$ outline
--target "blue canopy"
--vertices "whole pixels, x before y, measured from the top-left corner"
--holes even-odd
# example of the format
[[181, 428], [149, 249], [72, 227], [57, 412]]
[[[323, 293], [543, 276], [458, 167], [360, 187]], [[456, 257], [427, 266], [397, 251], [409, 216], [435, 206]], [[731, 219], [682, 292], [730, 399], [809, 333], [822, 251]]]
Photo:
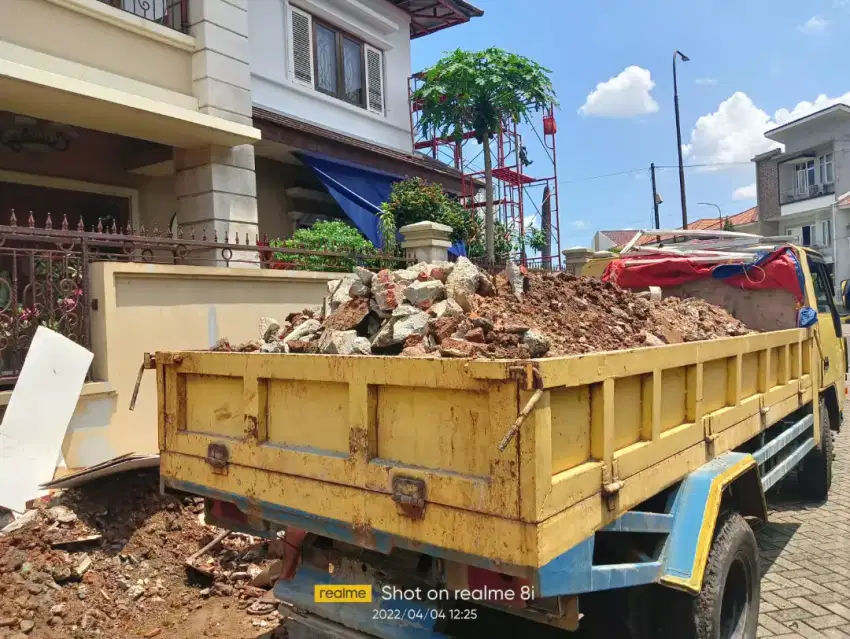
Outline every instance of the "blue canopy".
[[[406, 179], [402, 176], [377, 170], [355, 163], [329, 157], [321, 154], [300, 150], [297, 157], [311, 168], [357, 229], [378, 248], [383, 248], [383, 241], [379, 229], [377, 217], [381, 204], [389, 199], [392, 183]], [[448, 249], [455, 255], [466, 255], [465, 247], [461, 242]]]

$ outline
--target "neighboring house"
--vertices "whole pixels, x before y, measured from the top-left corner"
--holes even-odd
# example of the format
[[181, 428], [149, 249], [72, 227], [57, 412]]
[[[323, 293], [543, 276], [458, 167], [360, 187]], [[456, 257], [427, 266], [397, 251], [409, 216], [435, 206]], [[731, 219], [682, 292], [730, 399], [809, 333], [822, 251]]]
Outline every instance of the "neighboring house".
[[[732, 225], [735, 232], [758, 234], [759, 207], [753, 207], [740, 213], [730, 216], [704, 218], [688, 223], [688, 230], [722, 230], [728, 221]], [[616, 231], [598, 231], [593, 237], [593, 248], [597, 251], [623, 248], [635, 235], [636, 230], [620, 230]], [[648, 244], [655, 241], [655, 236], [644, 236], [639, 240], [638, 245]]]
[[198, 234], [284, 237], [317, 219], [348, 218], [366, 233], [373, 220], [374, 206], [400, 176], [419, 176], [459, 193], [461, 176], [448, 166], [413, 152], [408, 97], [411, 40], [482, 15], [481, 11], [461, 0], [185, 0], [0, 0], [0, 222], [6, 222], [11, 209], [33, 213], [37, 227], [45, 224], [47, 212], [66, 214], [72, 227], [81, 218], [88, 229], [103, 220], [121, 227], [178, 228]]
[[794, 235], [800, 244], [813, 247], [822, 253], [837, 284], [850, 276], [850, 254], [848, 250], [848, 224], [850, 220], [850, 211], [839, 203], [842, 195], [850, 191], [850, 107], [844, 104], [837, 104], [773, 129], [764, 134], [768, 139], [783, 145], [784, 150], [776, 149], [753, 158], [756, 165], [758, 206], [761, 212], [761, 233], [767, 235]]

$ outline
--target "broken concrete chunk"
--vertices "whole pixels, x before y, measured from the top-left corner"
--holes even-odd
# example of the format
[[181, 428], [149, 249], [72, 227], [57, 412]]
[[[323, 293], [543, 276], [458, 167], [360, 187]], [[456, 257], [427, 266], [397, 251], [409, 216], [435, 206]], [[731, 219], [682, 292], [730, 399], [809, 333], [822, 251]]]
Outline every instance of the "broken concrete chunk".
[[393, 343], [402, 343], [412, 335], [424, 335], [427, 329], [430, 317], [426, 312], [413, 310], [417, 311], [403, 318], [396, 319], [393, 325]]
[[72, 523], [77, 520], [77, 516], [70, 508], [60, 505], [49, 508], [45, 511], [49, 519], [56, 522], [64, 524]]
[[368, 298], [372, 292], [368, 286], [358, 279], [354, 282], [352, 284], [349, 290], [350, 297], [355, 298]]
[[445, 286], [439, 280], [430, 280], [426, 281], [413, 281], [404, 291], [404, 297], [412, 304], [420, 308], [426, 309], [436, 302], [442, 299], [445, 295]]
[[337, 307], [346, 302], [351, 298], [350, 294], [350, 290], [355, 281], [360, 281], [354, 276], [348, 276], [343, 278], [340, 283], [330, 297], [330, 306], [331, 310], [335, 310]]
[[419, 272], [411, 268], [407, 269], [397, 270], [392, 272], [394, 281], [397, 283], [403, 283], [408, 284], [416, 280], [419, 276]]
[[371, 344], [373, 348], [383, 348], [391, 346], [394, 344], [393, 337], [393, 320], [386, 320], [379, 329], [372, 339]]
[[349, 331], [325, 331], [319, 342], [319, 348], [322, 353], [329, 354], [350, 355], [359, 354], [366, 355], [371, 354], [371, 346], [368, 339], [358, 336], [356, 331], [351, 330]]
[[275, 319], [268, 317], [261, 317], [260, 321], [259, 332], [264, 342], [269, 342], [276, 338], [281, 328], [280, 323]]
[[665, 342], [653, 334], [648, 332], [644, 332], [640, 335], [642, 335], [645, 345], [649, 347], [656, 346], [661, 346], [665, 345]]
[[321, 323], [317, 320], [312, 318], [305, 321], [300, 324], [282, 340], [285, 343], [295, 340], [300, 340], [310, 335], [317, 333], [321, 327]]
[[527, 347], [532, 358], [536, 358], [543, 357], [549, 350], [551, 346], [550, 340], [540, 332], [533, 330], [528, 330], [523, 336], [523, 342]]
[[447, 299], [435, 303], [429, 310], [430, 314], [436, 318], [458, 316], [463, 315], [463, 310], [455, 300], [451, 299]]
[[391, 311], [398, 306], [402, 298], [399, 294], [398, 287], [391, 271], [384, 269], [377, 274], [373, 279], [372, 284], [372, 295], [376, 305], [377, 309], [384, 312]]
[[524, 291], [524, 276], [519, 266], [513, 262], [509, 262], [506, 267], [505, 272], [513, 293], [517, 299], [521, 299]]
[[484, 349], [483, 345], [470, 342], [462, 339], [452, 338], [445, 338], [440, 345], [440, 354], [446, 357], [458, 357], [462, 358], [469, 357], [474, 357], [480, 354]]
[[478, 288], [480, 274], [478, 268], [470, 261], [466, 257], [459, 258], [446, 283], [446, 291], [447, 297], [457, 302], [464, 311], [470, 311], [472, 307], [472, 299]]
[[354, 329], [364, 321], [370, 312], [368, 300], [363, 298], [355, 298], [348, 301], [339, 306], [330, 316], [325, 322], [324, 326], [326, 331], [331, 330], [345, 331]]
[[370, 288], [374, 276], [373, 272], [365, 268], [358, 266], [354, 266], [354, 274], [357, 276], [361, 283]]

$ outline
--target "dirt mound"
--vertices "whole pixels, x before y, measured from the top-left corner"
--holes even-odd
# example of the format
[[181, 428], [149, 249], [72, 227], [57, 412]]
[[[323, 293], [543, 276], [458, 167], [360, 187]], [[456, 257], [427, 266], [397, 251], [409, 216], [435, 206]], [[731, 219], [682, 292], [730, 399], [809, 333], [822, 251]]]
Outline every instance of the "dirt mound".
[[[698, 299], [681, 299], [670, 297], [657, 302], [597, 279], [578, 277], [563, 273], [530, 273], [520, 299], [513, 295], [510, 283], [504, 275], [495, 277], [496, 296], [476, 298], [475, 312], [493, 322], [495, 327], [510, 325], [537, 330], [552, 342], [547, 356], [569, 355], [713, 339], [750, 333], [749, 329], [723, 309]], [[498, 357], [529, 357], [522, 345], [500, 335], [496, 342], [498, 346], [494, 354]]]
[[535, 358], [720, 338], [752, 332], [724, 310], [697, 299], [652, 301], [647, 294], [635, 294], [597, 279], [576, 277], [565, 273], [528, 272], [513, 263], [503, 272], [493, 278], [463, 257], [455, 263], [419, 264], [401, 270], [373, 273], [357, 266], [353, 275], [329, 283], [324, 304], [290, 315], [282, 324], [272, 318], [261, 318], [259, 333], [263, 338], [233, 347], [225, 338], [213, 350], [273, 353], [317, 353], [351, 355], [396, 355], [418, 357]]
[[[278, 626], [276, 605], [263, 600], [267, 590], [249, 585], [254, 577], [272, 561], [267, 544], [254, 537], [232, 534], [198, 562], [210, 571], [210, 577], [186, 569], [185, 560], [213, 539], [217, 530], [203, 523], [203, 503], [199, 498], [160, 494], [157, 472], [126, 473], [42, 500], [16, 524], [23, 524], [20, 529], [0, 536], [0, 636], [54, 638], [185, 637], [180, 626], [194, 611], [206, 605], [209, 597], [222, 597], [218, 605], [232, 609], [238, 620], [238, 628], [230, 628], [223, 636], [257, 636]], [[221, 636], [211, 628], [209, 636]]]

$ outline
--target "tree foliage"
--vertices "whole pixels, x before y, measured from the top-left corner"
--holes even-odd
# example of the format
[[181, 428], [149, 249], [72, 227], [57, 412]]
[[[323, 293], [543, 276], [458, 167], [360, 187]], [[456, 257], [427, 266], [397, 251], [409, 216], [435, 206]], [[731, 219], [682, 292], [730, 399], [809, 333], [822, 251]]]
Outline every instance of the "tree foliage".
[[733, 231], [735, 230], [734, 226], [731, 222], [728, 217], [725, 220], [723, 227], [723, 231]]
[[423, 73], [423, 84], [413, 95], [412, 99], [422, 104], [422, 117], [419, 123], [424, 133], [436, 129], [440, 135], [453, 137], [460, 140], [465, 131], [474, 131], [479, 142], [491, 137], [499, 130], [500, 116], [519, 123], [527, 113], [556, 103], [555, 93], [549, 77], [550, 70], [527, 58], [496, 48], [489, 48], [482, 51], [472, 52], [458, 49], [448, 54]]
[[530, 224], [526, 231], [526, 245], [533, 250], [542, 254], [546, 247], [547, 243], [546, 233], [542, 229], [538, 229]]
[[476, 140], [484, 146], [486, 202], [485, 221], [485, 249], [488, 262], [494, 261], [495, 221], [493, 206], [493, 183], [490, 139], [498, 132], [502, 122], [520, 122], [532, 110], [538, 110], [556, 104], [556, 97], [549, 76], [550, 70], [527, 58], [496, 48], [489, 48], [482, 51], [472, 52], [458, 49], [448, 54], [424, 72], [422, 85], [413, 93], [412, 100], [421, 105], [422, 113], [419, 124], [424, 134], [449, 137], [461, 142], [466, 131], [474, 132]]

